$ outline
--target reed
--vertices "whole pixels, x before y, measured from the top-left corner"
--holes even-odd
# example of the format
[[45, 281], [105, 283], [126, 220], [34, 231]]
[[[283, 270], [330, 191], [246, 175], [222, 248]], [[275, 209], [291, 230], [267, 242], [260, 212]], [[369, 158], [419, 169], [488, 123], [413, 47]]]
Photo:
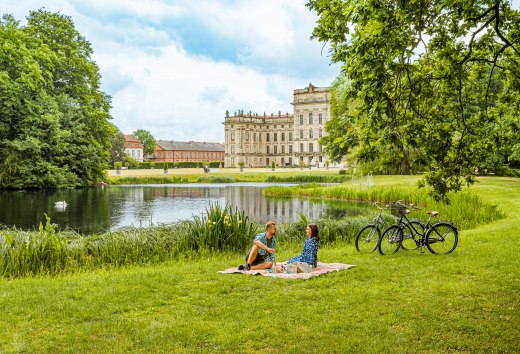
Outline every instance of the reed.
[[266, 182], [289, 182], [312, 183], [343, 183], [351, 180], [351, 176], [343, 175], [321, 175], [303, 174], [305, 175], [281, 176], [271, 175], [267, 177]]
[[234, 210], [228, 205], [222, 207], [216, 204], [209, 207], [204, 215], [170, 225], [157, 226], [148, 228], [127, 227], [102, 234], [86, 236], [67, 231], [59, 232], [48, 216], [45, 227], [41, 223], [38, 231], [25, 231], [14, 229], [0, 229], [0, 275], [4, 277], [20, 277], [41, 274], [55, 274], [75, 272], [82, 269], [94, 269], [104, 267], [119, 267], [129, 265], [152, 264], [178, 258], [195, 257], [209, 253], [224, 251], [243, 251], [253, 238], [258, 226], [250, 221], [243, 211]]
[[320, 237], [320, 246], [332, 245], [336, 243], [352, 243], [359, 230], [371, 220], [370, 216], [347, 217], [340, 219], [335, 219], [325, 218], [309, 220], [303, 215], [300, 215], [300, 221], [292, 223], [284, 224], [279, 225], [277, 233], [277, 240], [282, 248], [303, 246], [306, 235], [305, 231], [306, 227], [309, 223], [314, 223], [318, 226]]
[[140, 184], [174, 184], [193, 183], [197, 182], [197, 175], [191, 176], [136, 176], [114, 177], [108, 177], [107, 183], [111, 185], [117, 185]]
[[504, 217], [503, 213], [498, 210], [496, 205], [484, 203], [479, 196], [467, 188], [459, 192], [448, 194], [451, 201], [449, 205], [442, 203], [436, 202], [428, 195], [428, 191], [424, 188], [419, 188], [415, 186], [376, 186], [369, 189], [363, 189], [353, 185], [321, 186], [317, 184], [310, 184], [290, 187], [275, 186], [266, 188], [264, 192], [266, 196], [290, 197], [294, 196], [325, 199], [368, 201], [378, 201], [383, 204], [399, 200], [407, 204], [413, 203], [424, 209], [423, 212], [417, 211], [411, 214], [415, 217], [420, 217], [424, 219], [426, 215], [424, 211], [437, 210], [440, 214], [440, 218], [452, 220], [460, 229], [466, 229], [476, 227]]
[[205, 174], [185, 174], [167, 175], [145, 176], [128, 176], [108, 177], [107, 183], [111, 185], [136, 184], [158, 184], [181, 183], [224, 183], [247, 182], [275, 182], [273, 183], [288, 182], [310, 183], [314, 182], [321, 183], [342, 183], [351, 180], [351, 176], [339, 175], [333, 171], [309, 171], [304, 174], [295, 172], [276, 172], [276, 175], [267, 173], [249, 172], [233, 173]]
[[202, 183], [233, 183], [238, 182], [236, 178], [232, 176], [202, 176], [197, 179], [197, 182]]

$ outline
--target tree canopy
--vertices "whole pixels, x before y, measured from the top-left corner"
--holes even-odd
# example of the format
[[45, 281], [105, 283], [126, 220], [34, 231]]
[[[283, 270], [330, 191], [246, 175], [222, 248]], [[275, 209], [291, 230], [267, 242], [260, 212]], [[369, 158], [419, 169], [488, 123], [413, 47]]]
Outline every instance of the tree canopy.
[[342, 63], [342, 73], [333, 86], [332, 117], [326, 128], [329, 135], [322, 141], [326, 150], [336, 161], [353, 152], [360, 161], [369, 161], [384, 156], [399, 160], [400, 173], [409, 173], [415, 163], [426, 167], [425, 182], [432, 187], [432, 194], [437, 199], [446, 199], [446, 193], [474, 182], [474, 173], [488, 170], [495, 172], [512, 167], [520, 167], [515, 152], [520, 141], [520, 113], [520, 13], [512, 9], [508, 1], [496, 0], [474, 0], [470, 1], [450, 0], [365, 0], [310, 0], [307, 5], [320, 15], [312, 37], [331, 44], [331, 61]]
[[114, 126], [114, 128], [116, 131], [114, 135], [111, 140], [110, 157], [110, 165], [114, 166], [114, 162], [122, 162], [126, 155], [124, 144], [125, 144], [125, 136], [118, 128]]
[[136, 137], [140, 140], [143, 145], [143, 150], [144, 154], [150, 154], [154, 152], [155, 150], [156, 145], [156, 141], [155, 139], [149, 131], [141, 129], [138, 129], [131, 134]]
[[99, 69], [90, 57], [93, 53], [90, 44], [75, 28], [71, 18], [60, 14], [40, 10], [30, 12], [24, 27], [10, 15], [4, 15], [0, 21], [0, 188], [22, 189], [27, 188], [50, 188], [87, 186], [103, 179], [108, 168], [110, 142], [115, 130], [109, 122], [110, 97], [101, 91]]

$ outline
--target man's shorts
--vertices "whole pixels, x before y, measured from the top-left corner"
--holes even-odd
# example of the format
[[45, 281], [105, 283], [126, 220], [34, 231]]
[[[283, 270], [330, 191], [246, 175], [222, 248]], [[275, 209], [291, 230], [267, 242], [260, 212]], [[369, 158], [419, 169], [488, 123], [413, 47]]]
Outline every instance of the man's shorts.
[[[266, 259], [261, 255], [257, 253], [256, 257], [255, 258], [251, 264], [252, 265], [258, 265], [266, 262]], [[246, 263], [247, 263], [249, 256], [251, 252], [251, 249], [250, 249], [247, 254], [245, 258]]]

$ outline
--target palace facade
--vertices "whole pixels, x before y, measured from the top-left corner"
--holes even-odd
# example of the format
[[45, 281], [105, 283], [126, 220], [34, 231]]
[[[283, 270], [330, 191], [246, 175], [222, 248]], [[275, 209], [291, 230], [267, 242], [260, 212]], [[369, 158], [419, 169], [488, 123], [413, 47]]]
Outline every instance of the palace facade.
[[316, 166], [324, 166], [328, 158], [322, 154], [322, 150], [319, 140], [325, 133], [324, 126], [330, 118], [330, 89], [326, 87], [316, 87], [310, 84], [307, 88], [294, 90], [293, 97], [294, 114], [282, 114], [279, 110], [278, 114], [261, 115], [240, 111], [231, 116], [227, 111], [224, 123], [225, 131], [225, 150], [224, 159], [226, 167], [233, 167], [242, 163], [246, 166], [258, 167], [271, 166], [273, 160], [277, 166], [293, 166], [297, 165]]

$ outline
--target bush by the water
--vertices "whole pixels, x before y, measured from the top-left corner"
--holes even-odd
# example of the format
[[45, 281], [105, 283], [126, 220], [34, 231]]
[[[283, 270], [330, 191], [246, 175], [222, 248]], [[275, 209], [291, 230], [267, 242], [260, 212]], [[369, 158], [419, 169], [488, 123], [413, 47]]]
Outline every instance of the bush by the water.
[[303, 175], [287, 176], [283, 176], [269, 175], [265, 182], [272, 182], [276, 183], [283, 182], [292, 182], [297, 183], [295, 182], [306, 183], [341, 183], [346, 182], [351, 180], [351, 176], [341, 175], [313, 175], [301, 174]]
[[40, 224], [39, 231], [25, 231], [13, 229], [0, 229], [0, 275], [6, 277], [15, 277], [42, 274], [57, 274], [65, 272], [73, 272], [83, 269], [93, 269], [103, 267], [117, 267], [126, 265], [156, 263], [194, 253], [225, 251], [244, 251], [246, 247], [253, 239], [258, 227], [243, 211], [234, 210], [229, 206], [210, 205], [203, 216], [169, 225], [146, 228], [127, 227], [99, 235], [84, 236], [68, 231], [59, 232], [47, 216], [46, 226]]
[[231, 176], [200, 176], [197, 181], [200, 183], [233, 183], [237, 182], [236, 178]]

